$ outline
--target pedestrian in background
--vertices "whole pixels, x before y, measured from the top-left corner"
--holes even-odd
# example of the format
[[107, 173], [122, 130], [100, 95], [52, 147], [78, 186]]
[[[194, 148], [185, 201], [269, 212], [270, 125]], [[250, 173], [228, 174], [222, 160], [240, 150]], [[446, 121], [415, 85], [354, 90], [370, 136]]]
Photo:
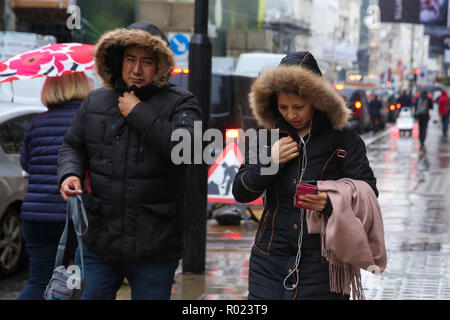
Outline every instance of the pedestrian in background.
[[411, 95], [408, 94], [406, 90], [403, 90], [401, 93], [401, 94], [397, 100], [396, 104], [397, 103], [400, 103], [401, 107], [410, 107], [413, 105]]
[[427, 91], [422, 91], [419, 97], [416, 102], [415, 109], [415, 117], [418, 121], [419, 127], [419, 131], [420, 151], [426, 151], [424, 143], [426, 138], [428, 123], [430, 119], [429, 110], [433, 110], [433, 104], [432, 100], [428, 96]]
[[441, 95], [438, 102], [439, 108], [439, 113], [441, 117], [442, 123], [442, 128], [443, 136], [446, 137], [448, 136], [449, 117], [450, 113], [450, 103], [448, 95], [445, 89], [443, 89]]
[[[279, 129], [280, 139], [272, 146], [267, 146], [273, 161], [279, 162], [280, 168], [276, 174], [261, 175], [261, 164], [249, 164], [248, 154], [234, 180], [233, 195], [238, 202], [249, 203], [265, 194], [265, 206], [251, 252], [249, 270], [249, 299], [277, 300], [282, 299], [330, 299], [345, 300], [349, 299], [349, 294], [331, 292], [330, 264], [323, 258], [321, 251], [321, 234], [309, 234], [303, 209], [298, 209], [293, 203], [297, 183], [305, 181], [334, 180], [345, 178], [357, 179], [367, 182], [367, 187], [377, 196], [376, 180], [367, 158], [365, 144], [354, 128], [349, 127], [350, 112], [344, 101], [322, 77], [316, 61], [310, 52], [295, 52], [287, 55], [278, 67], [268, 70], [260, 75], [253, 84], [250, 95], [250, 105], [255, 116], [262, 127], [269, 129]], [[319, 189], [319, 193], [303, 199], [305, 205], [328, 217], [335, 214], [327, 193]]]
[[369, 112], [372, 122], [372, 129], [373, 133], [376, 133], [380, 128], [381, 122], [380, 124], [381, 117], [381, 113], [382, 105], [377, 95], [372, 95], [372, 99], [369, 104]]
[[[86, 75], [82, 71], [58, 77], [48, 77], [45, 82], [41, 94], [42, 103], [48, 107], [48, 111], [38, 115], [31, 120], [25, 133], [20, 158], [21, 167], [28, 173], [28, 188], [21, 209], [22, 230], [29, 259], [29, 276], [28, 281], [19, 296], [19, 300], [43, 300], [44, 292], [53, 272], [58, 244], [65, 226], [66, 214], [66, 204], [59, 194], [59, 186], [57, 176], [57, 161], [58, 151], [63, 141], [65, 133], [82, 101], [91, 91], [91, 85]], [[66, 266], [72, 262], [77, 244], [72, 224], [69, 229], [65, 258], [63, 262]]]
[[[191, 93], [168, 82], [174, 66], [174, 57], [166, 37], [155, 25], [148, 23], [136, 23], [125, 28], [120, 28], [104, 34], [97, 43], [95, 57], [97, 73], [103, 81], [103, 87], [93, 91], [84, 101], [65, 136], [58, 158], [58, 178], [61, 185], [60, 191], [63, 198], [80, 193], [85, 176], [88, 170], [90, 189], [85, 206], [90, 226], [83, 238], [83, 246], [85, 270], [85, 286], [81, 299], [114, 300], [125, 277], [131, 286], [131, 299], [170, 299], [175, 272], [182, 254], [183, 246], [184, 216], [187, 166], [175, 165], [171, 159], [172, 148], [179, 142], [171, 141], [172, 133], [178, 129], [183, 129], [193, 137], [194, 121], [201, 121], [201, 110], [196, 98]], [[79, 250], [76, 251], [76, 264], [81, 265]]]

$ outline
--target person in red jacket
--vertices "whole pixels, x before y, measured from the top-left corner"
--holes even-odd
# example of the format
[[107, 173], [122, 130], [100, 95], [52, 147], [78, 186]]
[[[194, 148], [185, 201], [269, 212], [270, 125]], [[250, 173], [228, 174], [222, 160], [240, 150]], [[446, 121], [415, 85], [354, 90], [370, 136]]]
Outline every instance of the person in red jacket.
[[449, 98], [447, 94], [446, 90], [442, 90], [442, 93], [440, 98], [438, 102], [439, 108], [439, 113], [441, 117], [442, 121], [442, 125], [443, 135], [445, 137], [447, 137], [448, 132], [449, 120], [450, 111]]

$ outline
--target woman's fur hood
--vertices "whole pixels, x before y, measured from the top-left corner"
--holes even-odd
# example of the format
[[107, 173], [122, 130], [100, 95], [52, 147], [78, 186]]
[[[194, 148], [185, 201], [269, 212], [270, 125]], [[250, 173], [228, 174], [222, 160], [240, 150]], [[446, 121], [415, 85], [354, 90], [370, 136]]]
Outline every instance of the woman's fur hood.
[[121, 69], [123, 58], [123, 52], [126, 46], [136, 46], [150, 49], [152, 53], [157, 59], [157, 72], [153, 81], [153, 85], [160, 87], [164, 86], [168, 82], [175, 64], [174, 55], [166, 41], [160, 36], [141, 29], [121, 28], [105, 33], [99, 40], [96, 46], [94, 55], [96, 68], [97, 73], [102, 80], [104, 88], [114, 88], [117, 77], [121, 77]]
[[296, 65], [289, 66], [285, 65], [281, 65], [267, 70], [258, 77], [253, 84], [249, 96], [250, 102], [250, 106], [259, 124], [265, 128], [270, 129], [276, 128], [277, 111], [276, 94], [283, 91], [296, 93], [301, 97], [312, 102], [314, 107], [327, 115], [331, 123], [333, 129], [342, 130], [351, 116], [351, 111], [346, 105], [344, 100], [326, 80], [303, 67]]

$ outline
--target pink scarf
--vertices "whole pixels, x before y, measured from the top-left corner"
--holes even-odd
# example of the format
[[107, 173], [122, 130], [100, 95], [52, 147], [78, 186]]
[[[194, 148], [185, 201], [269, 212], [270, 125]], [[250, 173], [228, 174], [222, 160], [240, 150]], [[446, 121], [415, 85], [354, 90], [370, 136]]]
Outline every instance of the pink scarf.
[[327, 193], [333, 207], [332, 215], [328, 218], [311, 210], [307, 210], [307, 225], [310, 234], [321, 234], [321, 254], [330, 263], [330, 291], [350, 295], [351, 287], [353, 300], [361, 300], [365, 299], [361, 281], [360, 268], [380, 275], [384, 271], [387, 261], [387, 257], [384, 238], [384, 230], [381, 211], [375, 194], [367, 182], [345, 178], [335, 181], [318, 181], [318, 190]]

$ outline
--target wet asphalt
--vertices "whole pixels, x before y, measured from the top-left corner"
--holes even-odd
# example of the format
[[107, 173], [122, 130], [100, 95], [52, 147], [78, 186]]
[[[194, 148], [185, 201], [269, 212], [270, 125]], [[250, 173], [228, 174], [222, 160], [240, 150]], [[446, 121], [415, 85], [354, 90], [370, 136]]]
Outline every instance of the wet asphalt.
[[[380, 193], [379, 201], [383, 216], [388, 261], [386, 269], [379, 277], [362, 270], [362, 277], [366, 300], [421, 300], [450, 299], [450, 140], [442, 137], [440, 130], [440, 124], [430, 121], [426, 143], [426, 152], [419, 152], [418, 129], [416, 124], [411, 136], [401, 136], [394, 125], [389, 125], [382, 133], [364, 135], [369, 161], [377, 179], [377, 186]], [[182, 260], [176, 272], [172, 295], [173, 300], [231, 300], [247, 299], [248, 260], [256, 229], [251, 230], [243, 219], [239, 226], [220, 226], [215, 219], [209, 219], [207, 225], [206, 271], [203, 275], [182, 274]], [[18, 274], [0, 280], [0, 300], [15, 300], [28, 279], [25, 266]], [[130, 300], [130, 288], [125, 282], [117, 294], [117, 300]]]

